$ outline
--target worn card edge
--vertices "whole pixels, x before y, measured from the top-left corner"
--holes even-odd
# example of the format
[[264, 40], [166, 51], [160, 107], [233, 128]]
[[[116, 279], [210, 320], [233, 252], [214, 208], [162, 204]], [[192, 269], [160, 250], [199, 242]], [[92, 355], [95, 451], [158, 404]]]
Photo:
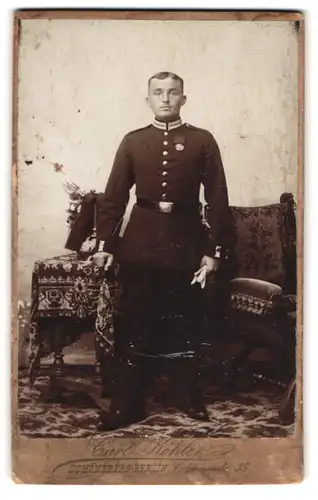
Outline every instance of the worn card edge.
[[[12, 156], [12, 292], [11, 315], [12, 319], [11, 328], [11, 401], [12, 423], [12, 478], [15, 483], [29, 484], [33, 482], [30, 477], [26, 481], [20, 477], [24, 470], [19, 469], [18, 458], [21, 442], [30, 442], [30, 449], [35, 440], [20, 437], [16, 418], [17, 406], [18, 340], [17, 335], [17, 305], [18, 295], [17, 272], [18, 180], [17, 167], [18, 153], [17, 149], [18, 129], [18, 81], [20, 21], [27, 19], [79, 19], [166, 20], [222, 20], [245, 21], [291, 21], [299, 22], [298, 47], [299, 62], [298, 67], [298, 183], [297, 223], [297, 297], [298, 301], [297, 314], [297, 337], [296, 352], [297, 364], [296, 387], [296, 430], [294, 438], [278, 438], [279, 441], [289, 441], [302, 451], [303, 443], [303, 305], [303, 206], [304, 132], [304, 57], [305, 39], [304, 16], [302, 12], [288, 12], [234, 11], [230, 12], [216, 11], [149, 11], [73, 10], [22, 10], [14, 12], [13, 55]], [[303, 480], [303, 457], [301, 452], [299, 459], [299, 470], [291, 477], [285, 482], [299, 482]], [[64, 439], [60, 442], [66, 445], [75, 441], [81, 441], [85, 445], [86, 439]], [[43, 442], [50, 443], [51, 439], [42, 439]], [[124, 480], [119, 484], [133, 484]], [[265, 441], [267, 438], [258, 438], [258, 442]], [[218, 484], [236, 484], [231, 481]], [[148, 484], [160, 484], [156, 480]], [[268, 438], [273, 443], [278, 439]], [[193, 484], [186, 481], [178, 484]], [[219, 438], [209, 438], [219, 442]], [[241, 484], [251, 484], [249, 481]], [[212, 482], [202, 484], [216, 484]], [[224, 441], [232, 441], [230, 438]]]

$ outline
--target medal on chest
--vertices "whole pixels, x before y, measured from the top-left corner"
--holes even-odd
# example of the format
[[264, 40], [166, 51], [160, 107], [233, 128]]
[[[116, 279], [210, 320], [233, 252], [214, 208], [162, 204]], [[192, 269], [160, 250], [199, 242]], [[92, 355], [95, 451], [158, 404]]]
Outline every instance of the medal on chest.
[[185, 137], [180, 135], [176, 135], [174, 138], [174, 144], [176, 151], [182, 152], [185, 148]]

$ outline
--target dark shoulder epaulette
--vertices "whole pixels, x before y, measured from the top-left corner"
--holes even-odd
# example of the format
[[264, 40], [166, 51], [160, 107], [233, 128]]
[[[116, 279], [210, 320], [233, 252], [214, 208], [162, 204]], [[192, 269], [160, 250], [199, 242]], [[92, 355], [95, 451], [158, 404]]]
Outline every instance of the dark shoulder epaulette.
[[187, 123], [185, 123], [185, 125], [187, 128], [195, 130], [203, 133], [211, 137], [211, 132], [205, 129], [197, 127], [191, 124]]
[[142, 127], [139, 128], [134, 130], [127, 133], [126, 135], [129, 136], [136, 133], [137, 132], [139, 132], [150, 128], [151, 127], [150, 123], [149, 125]]

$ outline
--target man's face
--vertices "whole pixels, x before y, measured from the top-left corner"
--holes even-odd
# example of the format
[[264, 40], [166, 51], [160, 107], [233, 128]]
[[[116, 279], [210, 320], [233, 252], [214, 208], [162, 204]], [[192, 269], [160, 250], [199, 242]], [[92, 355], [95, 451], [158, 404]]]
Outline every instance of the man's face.
[[186, 103], [186, 96], [183, 94], [180, 81], [169, 78], [163, 79], [153, 79], [151, 80], [148, 92], [148, 96], [146, 100], [149, 106], [152, 110], [156, 118], [162, 121], [171, 121], [179, 117], [181, 107]]

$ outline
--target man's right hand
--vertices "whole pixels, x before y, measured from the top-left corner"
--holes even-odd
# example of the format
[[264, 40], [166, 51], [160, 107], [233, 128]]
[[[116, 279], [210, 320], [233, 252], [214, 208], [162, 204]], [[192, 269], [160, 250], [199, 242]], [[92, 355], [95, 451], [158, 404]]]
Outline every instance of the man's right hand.
[[109, 268], [113, 263], [114, 259], [114, 255], [110, 253], [106, 252], [97, 252], [90, 258], [93, 260], [94, 264], [101, 268], [104, 267], [105, 270], [108, 270]]

